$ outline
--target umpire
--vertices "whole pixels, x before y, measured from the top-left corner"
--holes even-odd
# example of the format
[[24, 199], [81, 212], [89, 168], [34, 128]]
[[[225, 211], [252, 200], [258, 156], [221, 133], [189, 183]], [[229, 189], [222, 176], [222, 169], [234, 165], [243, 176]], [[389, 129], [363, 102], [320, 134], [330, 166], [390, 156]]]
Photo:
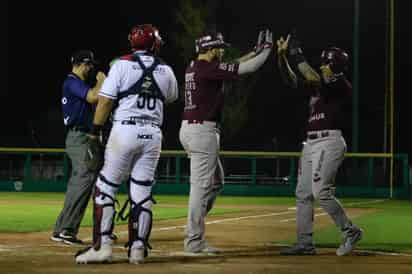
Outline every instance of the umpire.
[[[88, 204], [93, 187], [94, 181], [94, 173], [88, 170], [85, 161], [85, 156], [87, 152], [87, 134], [91, 126], [94, 109], [93, 105], [97, 103], [98, 99], [98, 93], [105, 78], [105, 74], [99, 71], [96, 75], [96, 63], [93, 52], [87, 50], [81, 50], [74, 53], [71, 58], [72, 70], [68, 75], [63, 85], [62, 107], [65, 125], [67, 130], [66, 143], [66, 152], [71, 160], [72, 168], [71, 176], [68, 182], [64, 205], [56, 221], [53, 233], [50, 239], [57, 242], [61, 242], [71, 245], [84, 243], [76, 237], [78, 230]], [[90, 82], [96, 82], [93, 88]]]

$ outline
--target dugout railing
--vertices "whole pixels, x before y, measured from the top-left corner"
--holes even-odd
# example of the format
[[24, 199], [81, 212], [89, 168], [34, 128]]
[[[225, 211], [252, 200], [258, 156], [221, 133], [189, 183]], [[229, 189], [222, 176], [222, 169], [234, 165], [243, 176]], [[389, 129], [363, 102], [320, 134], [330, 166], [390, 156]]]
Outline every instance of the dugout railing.
[[[223, 195], [265, 196], [293, 196], [297, 180], [298, 159], [301, 153], [295, 152], [262, 152], [240, 151], [221, 151], [221, 158], [224, 163], [225, 173], [225, 186]], [[391, 158], [391, 154], [375, 153], [347, 153], [345, 160], [336, 177], [337, 183], [336, 192], [338, 196], [358, 197], [389, 197], [406, 199], [412, 197], [409, 175], [408, 154], [394, 154], [393, 184], [390, 181], [389, 162]], [[70, 175], [70, 162], [63, 149], [43, 148], [0, 148], [0, 191], [51, 192], [64, 192]], [[164, 150], [162, 154], [156, 174], [156, 184], [154, 188], [155, 193], [162, 194], [187, 194], [189, 190], [189, 161], [183, 151], [171, 150]], [[125, 184], [123, 184], [119, 191], [126, 193]]]

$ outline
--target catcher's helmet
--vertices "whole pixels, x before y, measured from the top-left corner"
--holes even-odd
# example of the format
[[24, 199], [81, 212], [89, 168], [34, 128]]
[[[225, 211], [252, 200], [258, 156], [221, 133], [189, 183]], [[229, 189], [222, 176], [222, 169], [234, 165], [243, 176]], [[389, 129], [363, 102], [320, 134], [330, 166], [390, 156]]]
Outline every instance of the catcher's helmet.
[[331, 70], [335, 73], [338, 73], [346, 71], [348, 69], [348, 65], [349, 55], [343, 50], [339, 48], [335, 47], [330, 47], [322, 51], [321, 56], [321, 64], [324, 65], [330, 65]]
[[158, 29], [150, 24], [145, 24], [141, 25], [137, 25], [132, 28], [128, 36], [128, 40], [130, 41], [131, 48], [134, 50], [148, 50], [153, 52], [159, 50], [163, 42]]
[[207, 32], [202, 35], [202, 36], [195, 40], [195, 45], [196, 53], [203, 53], [213, 48], [225, 48], [230, 46], [230, 44], [226, 43], [223, 38], [223, 36], [220, 32], [216, 32], [212, 31], [211, 32]]

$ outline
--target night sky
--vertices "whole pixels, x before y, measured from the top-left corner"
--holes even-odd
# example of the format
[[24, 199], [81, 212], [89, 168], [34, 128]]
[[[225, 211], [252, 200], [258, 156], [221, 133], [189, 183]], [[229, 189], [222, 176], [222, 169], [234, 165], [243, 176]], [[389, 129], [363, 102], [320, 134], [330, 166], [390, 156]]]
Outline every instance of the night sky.
[[[102, 70], [108, 72], [108, 63], [112, 58], [128, 52], [127, 34], [132, 24], [151, 23], [159, 27], [162, 37], [167, 42], [160, 55], [174, 69], [180, 85], [182, 82], [185, 64], [168, 36], [178, 27], [172, 11], [178, 7], [178, 1], [149, 1], [115, 2], [91, 1], [56, 1], [52, 2], [30, 1], [23, 4], [18, 2], [2, 2], [2, 34], [6, 33], [6, 43], [2, 45], [7, 65], [6, 71], [2, 73], [2, 80], [6, 88], [1, 90], [1, 127], [0, 146], [27, 147], [64, 147], [64, 129], [60, 110], [61, 85], [70, 69], [69, 57], [74, 50], [86, 48], [92, 49], [102, 64]], [[354, 7], [353, 1], [338, 1], [322, 0], [254, 1], [254, 7], [247, 1], [222, 0], [217, 2], [216, 11], [209, 19], [225, 35], [225, 39], [245, 53], [253, 47], [260, 29], [267, 27], [273, 31], [275, 38], [287, 34], [293, 27], [297, 28], [303, 43], [304, 52], [309, 62], [316, 66], [322, 48], [334, 45], [353, 52], [353, 29]], [[305, 121], [306, 100], [301, 91], [289, 89], [283, 85], [273, 56], [259, 71], [259, 82], [256, 90], [248, 103], [249, 118], [246, 126], [232, 142], [224, 142], [223, 149], [253, 150], [273, 150], [273, 136], [279, 140], [279, 151], [298, 151]], [[386, 75], [385, 58], [387, 42], [385, 19], [387, 1], [377, 0], [361, 0], [360, 12], [359, 93], [359, 152], [383, 152], [383, 110]], [[410, 121], [408, 94], [410, 90], [400, 81], [408, 76], [409, 53], [401, 51], [400, 44], [407, 49], [406, 41], [410, 32], [408, 24], [402, 25], [400, 19], [406, 8], [397, 3], [396, 46], [396, 77], [395, 96], [396, 100], [395, 143], [396, 152], [410, 152], [410, 136], [408, 132]], [[181, 149], [178, 139], [178, 132], [183, 104], [179, 102], [167, 108], [164, 131], [167, 139], [164, 149]], [[350, 131], [346, 133], [350, 151], [351, 135]], [[348, 77], [353, 79], [351, 67]]]

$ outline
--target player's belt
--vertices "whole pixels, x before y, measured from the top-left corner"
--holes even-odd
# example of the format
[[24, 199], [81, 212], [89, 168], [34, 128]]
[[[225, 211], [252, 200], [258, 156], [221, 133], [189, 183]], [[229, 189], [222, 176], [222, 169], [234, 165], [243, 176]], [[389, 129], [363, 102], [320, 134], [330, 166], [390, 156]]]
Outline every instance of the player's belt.
[[324, 130], [320, 131], [316, 131], [308, 132], [307, 135], [307, 139], [312, 140], [320, 138], [322, 138], [330, 136], [341, 136], [341, 131], [339, 130]]
[[68, 131], [69, 130], [82, 132], [87, 133], [89, 132], [89, 129], [87, 127], [78, 125], [69, 125], [71, 126], [67, 126]]
[[131, 125], [144, 126], [149, 125], [153, 127], [161, 127], [158, 124], [151, 121], [142, 119], [143, 120], [132, 119], [134, 120], [124, 120], [120, 121], [122, 125]]
[[189, 120], [182, 120], [187, 122], [187, 124], [210, 124], [215, 127], [220, 128], [220, 124], [218, 122], [214, 121], [204, 120], [189, 119], [187, 119]]

